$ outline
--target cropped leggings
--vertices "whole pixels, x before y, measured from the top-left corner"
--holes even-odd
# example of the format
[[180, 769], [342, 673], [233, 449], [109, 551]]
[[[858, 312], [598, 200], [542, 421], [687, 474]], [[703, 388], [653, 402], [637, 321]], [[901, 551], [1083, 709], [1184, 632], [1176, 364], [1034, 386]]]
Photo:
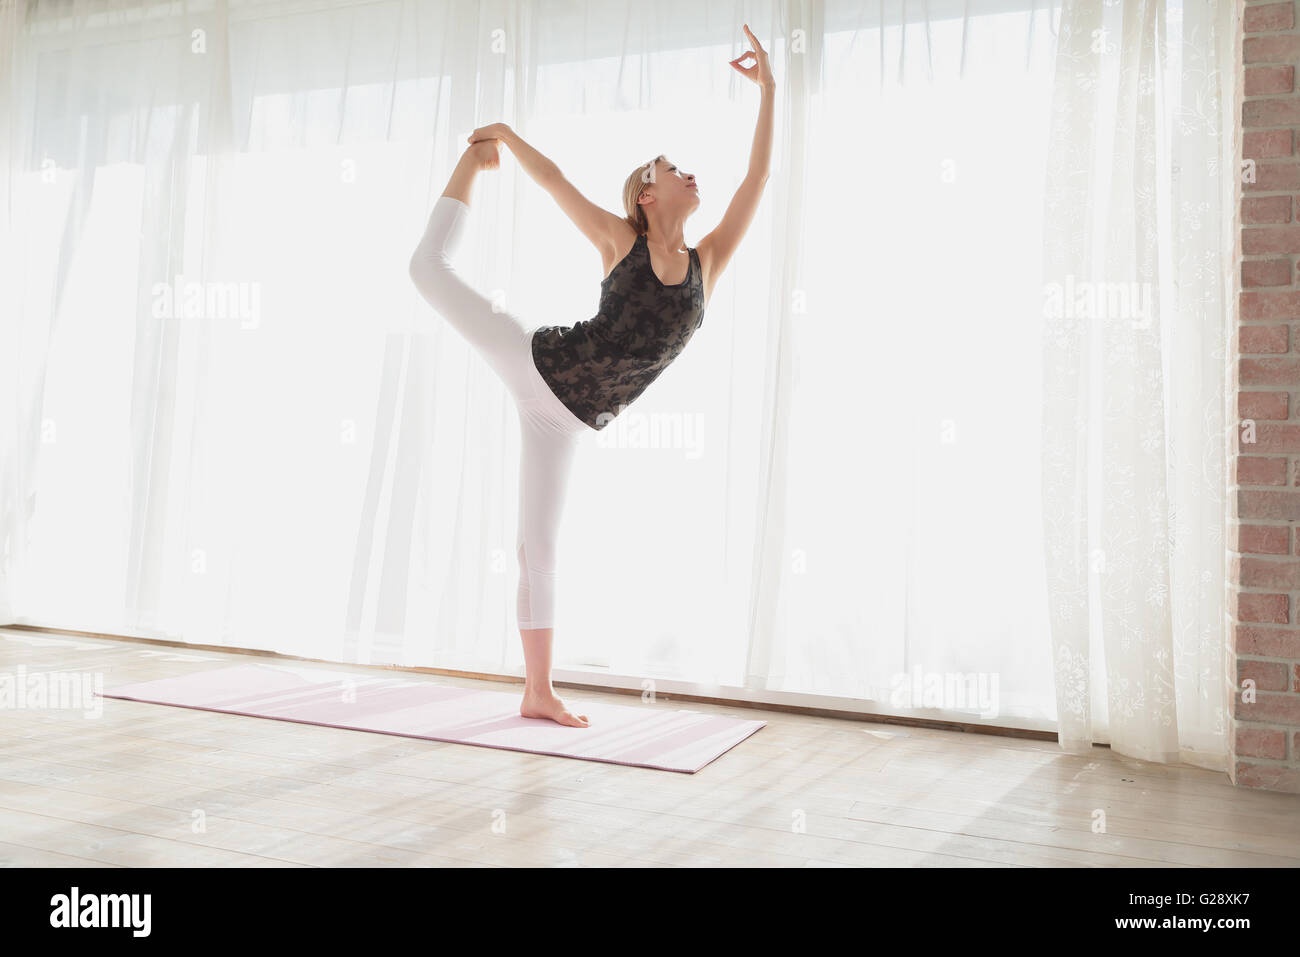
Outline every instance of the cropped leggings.
[[538, 373], [531, 354], [532, 331], [516, 315], [497, 306], [461, 279], [451, 260], [462, 240], [469, 212], [467, 203], [442, 195], [436, 201], [423, 236], [410, 261], [410, 276], [421, 294], [485, 360], [503, 382], [516, 404], [521, 432], [518, 522], [516, 549], [520, 572], [517, 595], [518, 626], [522, 629], [552, 628], [555, 622], [558, 535], [572, 462], [581, 434], [593, 430], [562, 403]]

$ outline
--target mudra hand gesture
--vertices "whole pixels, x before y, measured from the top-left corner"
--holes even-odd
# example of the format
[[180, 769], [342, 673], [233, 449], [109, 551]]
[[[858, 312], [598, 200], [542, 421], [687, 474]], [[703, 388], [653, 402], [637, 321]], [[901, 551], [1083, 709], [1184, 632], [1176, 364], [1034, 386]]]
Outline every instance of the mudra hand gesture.
[[[744, 52], [741, 56], [729, 61], [730, 65], [748, 79], [767, 89], [774, 88], [775, 83], [767, 53], [747, 25], [742, 27], [753, 48]], [[741, 61], [751, 58], [755, 61], [747, 66], [742, 66]]]

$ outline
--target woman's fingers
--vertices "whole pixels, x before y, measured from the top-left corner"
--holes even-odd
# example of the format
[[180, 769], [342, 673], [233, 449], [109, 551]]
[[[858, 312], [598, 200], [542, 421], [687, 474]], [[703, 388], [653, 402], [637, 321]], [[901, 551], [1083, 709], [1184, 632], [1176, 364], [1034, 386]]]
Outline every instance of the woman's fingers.
[[500, 123], [496, 123], [475, 129], [469, 136], [468, 139], [471, 144], [482, 140], [491, 139], [501, 139], [504, 131], [504, 125]]
[[743, 60], [747, 57], [752, 57], [755, 63], [759, 63], [766, 54], [762, 46], [749, 28], [747, 24], [743, 24], [743, 29], [754, 49], [745, 51], [736, 61]]
[[[756, 54], [752, 51], [746, 51], [745, 53], [729, 62], [731, 66], [747, 78], [752, 80], [756, 77], [758, 70]], [[751, 59], [756, 61], [747, 65], [742, 65], [742, 60]]]
[[[736, 58], [730, 61], [730, 65], [749, 79], [757, 81], [766, 54], [763, 48], [747, 24], [743, 24], [743, 30], [754, 49], [746, 51]], [[751, 61], [747, 65], [741, 65], [747, 60]]]

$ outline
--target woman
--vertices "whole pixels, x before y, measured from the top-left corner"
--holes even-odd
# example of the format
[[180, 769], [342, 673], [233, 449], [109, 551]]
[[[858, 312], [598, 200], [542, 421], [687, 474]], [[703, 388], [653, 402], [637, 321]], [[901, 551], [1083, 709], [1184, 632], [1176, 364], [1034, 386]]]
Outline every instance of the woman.
[[[575, 727], [589, 726], [585, 715], [571, 713], [553, 690], [551, 679], [558, 531], [570, 466], [579, 436], [602, 428], [645, 389], [680, 352], [699, 325], [714, 286], [752, 220], [768, 176], [772, 141], [774, 84], [767, 54], [747, 26], [743, 29], [753, 47], [729, 64], [761, 88], [761, 102], [747, 173], [718, 226], [693, 248], [684, 246], [683, 223], [699, 204], [696, 178], [661, 156], [634, 171], [624, 187], [625, 217], [616, 216], [585, 199], [552, 163], [502, 123], [477, 129], [432, 211], [426, 231], [410, 262], [410, 275], [422, 296], [467, 339], [500, 376], [518, 406], [521, 429], [517, 612], [526, 665], [526, 684], [519, 714]], [[450, 259], [464, 231], [472, 186], [478, 171], [499, 167], [499, 143], [505, 143], [530, 177], [545, 189], [603, 256], [605, 273], [598, 315], [569, 327], [528, 328], [518, 316], [500, 309], [458, 277]]]

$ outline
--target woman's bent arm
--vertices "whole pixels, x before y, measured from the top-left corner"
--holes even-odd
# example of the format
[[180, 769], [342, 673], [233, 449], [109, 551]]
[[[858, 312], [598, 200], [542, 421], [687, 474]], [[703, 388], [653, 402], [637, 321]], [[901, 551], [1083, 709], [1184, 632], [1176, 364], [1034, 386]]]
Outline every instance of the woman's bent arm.
[[620, 234], [631, 229], [623, 219], [589, 201], [564, 175], [554, 162], [531, 146], [506, 124], [493, 124], [471, 133], [471, 142], [481, 139], [496, 138], [503, 141], [529, 176], [553, 197], [561, 209], [598, 250], [605, 262], [611, 262], [615, 255], [616, 241]]

